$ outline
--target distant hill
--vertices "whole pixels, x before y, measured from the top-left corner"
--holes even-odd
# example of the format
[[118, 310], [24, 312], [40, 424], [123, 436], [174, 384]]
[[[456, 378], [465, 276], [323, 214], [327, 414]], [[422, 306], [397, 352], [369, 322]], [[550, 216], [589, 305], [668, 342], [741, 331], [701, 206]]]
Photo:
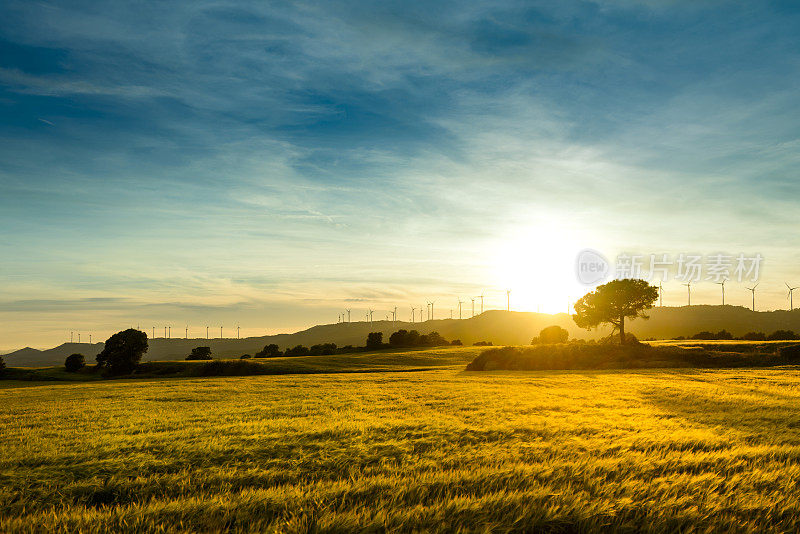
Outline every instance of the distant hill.
[[[428, 321], [417, 323], [383, 321], [343, 323], [320, 325], [296, 333], [238, 339], [150, 339], [148, 352], [143, 360], [168, 360], [183, 359], [196, 346], [211, 346], [214, 357], [236, 357], [246, 353], [253, 354], [268, 344], [276, 342], [282, 350], [299, 344], [307, 346], [325, 342], [333, 342], [340, 346], [351, 345], [363, 345], [369, 332], [383, 332], [385, 341], [391, 333], [401, 328], [418, 330], [423, 335], [435, 330], [448, 340], [461, 339], [464, 344], [471, 344], [477, 341], [490, 341], [497, 345], [513, 345], [528, 344], [545, 326], [558, 325], [568, 330], [571, 337], [594, 339], [610, 334], [609, 328], [589, 331], [577, 328], [569, 315], [502, 311], [492, 310], [469, 319], [460, 320], [452, 319]], [[691, 335], [704, 330], [715, 332], [726, 329], [737, 336], [753, 331], [773, 332], [778, 329], [790, 329], [800, 333], [800, 310], [788, 311], [755, 312], [743, 307], [731, 306], [658, 307], [649, 311], [650, 320], [634, 320], [626, 328], [641, 339], [648, 338], [660, 339]], [[67, 343], [51, 349], [43, 350], [27, 348], [12, 352], [3, 356], [9, 366], [42, 366], [61, 365], [67, 356], [73, 353], [83, 353], [90, 362], [103, 347], [103, 343]]]

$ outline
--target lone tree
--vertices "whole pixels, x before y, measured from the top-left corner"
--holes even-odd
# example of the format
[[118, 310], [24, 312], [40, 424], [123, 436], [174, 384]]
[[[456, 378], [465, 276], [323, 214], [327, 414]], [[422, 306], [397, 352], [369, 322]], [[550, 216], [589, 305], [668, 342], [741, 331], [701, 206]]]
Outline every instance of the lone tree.
[[77, 353], [71, 355], [66, 358], [65, 363], [65, 370], [68, 372], [76, 372], [85, 366], [85, 357], [81, 354]]
[[111, 374], [127, 374], [132, 372], [140, 362], [142, 356], [148, 349], [148, 340], [147, 336], [144, 332], [134, 329], [127, 329], [111, 336], [105, 343], [105, 347], [96, 358], [99, 367], [104, 368]]
[[200, 346], [192, 349], [191, 354], [186, 357], [186, 360], [211, 360], [212, 358], [211, 354], [212, 352], [211, 348], [206, 346]]
[[633, 279], [613, 280], [600, 286], [577, 301], [574, 307], [576, 312], [572, 318], [579, 327], [589, 329], [604, 323], [609, 323], [619, 332], [621, 345], [625, 343], [625, 319], [640, 317], [646, 319], [648, 318], [643, 312], [653, 306], [658, 297], [658, 288], [643, 280]]
[[6, 369], [6, 366], [4, 361], [2, 357], [0, 357], [0, 375], [3, 375]]

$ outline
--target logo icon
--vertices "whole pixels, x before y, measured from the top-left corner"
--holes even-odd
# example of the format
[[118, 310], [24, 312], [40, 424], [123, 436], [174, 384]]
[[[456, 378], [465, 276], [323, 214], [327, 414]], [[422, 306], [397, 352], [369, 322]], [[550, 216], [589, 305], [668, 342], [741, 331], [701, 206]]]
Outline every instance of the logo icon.
[[596, 251], [591, 249], [585, 249], [578, 254], [576, 260], [576, 275], [579, 281], [585, 285], [593, 285], [606, 279], [609, 273], [610, 267], [609, 263], [603, 255]]

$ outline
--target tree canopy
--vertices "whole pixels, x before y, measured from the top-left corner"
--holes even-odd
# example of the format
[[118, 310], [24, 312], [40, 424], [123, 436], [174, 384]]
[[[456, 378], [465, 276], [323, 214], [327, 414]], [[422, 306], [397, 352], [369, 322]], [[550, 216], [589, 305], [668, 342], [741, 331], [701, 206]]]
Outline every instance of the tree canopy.
[[105, 343], [105, 347], [96, 358], [99, 367], [104, 368], [112, 374], [125, 374], [130, 373], [136, 368], [140, 361], [142, 356], [148, 349], [148, 340], [147, 336], [144, 332], [134, 329], [127, 329], [111, 336]]
[[605, 323], [611, 324], [619, 333], [620, 343], [625, 344], [625, 318], [648, 318], [643, 312], [651, 308], [658, 297], [658, 288], [643, 280], [633, 279], [621, 279], [611, 281], [598, 287], [577, 301], [574, 307], [576, 312], [573, 316], [576, 325], [582, 328], [593, 328]]

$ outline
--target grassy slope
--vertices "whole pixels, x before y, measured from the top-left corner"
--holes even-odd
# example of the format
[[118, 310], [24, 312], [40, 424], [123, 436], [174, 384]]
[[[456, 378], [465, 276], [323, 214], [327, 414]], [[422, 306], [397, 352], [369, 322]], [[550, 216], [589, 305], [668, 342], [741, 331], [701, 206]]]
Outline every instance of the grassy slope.
[[643, 531], [710, 530], [800, 530], [800, 372], [793, 370], [477, 373], [436, 370], [424, 373], [333, 374], [30, 385], [17, 382], [0, 382], [0, 531], [153, 531], [160, 529], [305, 532], [397, 528], [439, 531], [560, 529], [607, 530], [611, 527]]

